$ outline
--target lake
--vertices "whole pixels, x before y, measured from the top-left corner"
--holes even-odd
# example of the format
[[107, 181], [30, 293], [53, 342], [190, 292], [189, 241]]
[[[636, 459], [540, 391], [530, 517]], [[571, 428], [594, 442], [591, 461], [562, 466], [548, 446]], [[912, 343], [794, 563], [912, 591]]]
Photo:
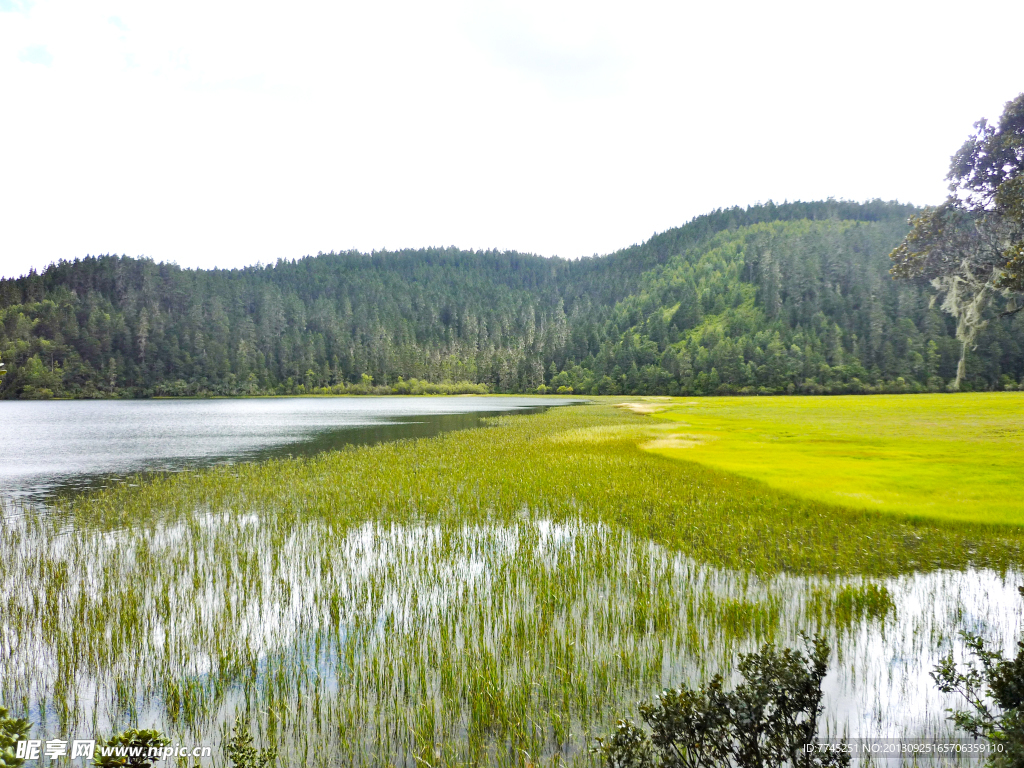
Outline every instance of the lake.
[[174, 471], [215, 464], [312, 454], [341, 447], [407, 438], [429, 437], [446, 431], [480, 427], [485, 417], [511, 412], [531, 412], [582, 400], [552, 397], [448, 397], [279, 398], [100, 401], [0, 401], [0, 421], [5, 439], [0, 444], [0, 497], [41, 502], [54, 494], [94, 488], [134, 473]]
[[[890, 576], [766, 573], [715, 567], [603, 519], [626, 505], [643, 505], [665, 486], [650, 482], [627, 500], [617, 493], [614, 460], [598, 464], [586, 458], [623, 424], [602, 423], [596, 407], [550, 413], [487, 432], [466, 432], [453, 439], [323, 456], [319, 464], [243, 465], [213, 476], [179, 474], [165, 496], [146, 497], [146, 488], [118, 495], [108, 510], [119, 514], [130, 501], [140, 519], [93, 526], [28, 504], [0, 524], [0, 701], [33, 719], [33, 738], [82, 738], [135, 725], [165, 729], [177, 743], [221, 744], [223, 730], [243, 716], [276, 739], [288, 765], [496, 764], [516, 744], [543, 765], [588, 766], [590, 740], [665, 687], [698, 683], [719, 672], [735, 684], [737, 656], [770, 641], [799, 648], [803, 631], [826, 635], [833, 651], [825, 687], [826, 731], [859, 737], [952, 739], [945, 710], [961, 702], [938, 691], [929, 673], [950, 648], [964, 657], [958, 630], [978, 632], [1003, 653], [1013, 653], [1020, 630], [1019, 569], [930, 570]], [[29, 497], [106, 482], [104, 477], [256, 459], [481, 426], [485, 414], [528, 412], [570, 399], [452, 397], [0, 403], [0, 418], [11, 436], [0, 457], [7, 493]], [[512, 492], [541, 474], [548, 479], [525, 501]], [[550, 439], [533, 454], [520, 453], [536, 437]], [[691, 507], [679, 505], [680, 526]], [[569, 444], [566, 434], [588, 436]]]

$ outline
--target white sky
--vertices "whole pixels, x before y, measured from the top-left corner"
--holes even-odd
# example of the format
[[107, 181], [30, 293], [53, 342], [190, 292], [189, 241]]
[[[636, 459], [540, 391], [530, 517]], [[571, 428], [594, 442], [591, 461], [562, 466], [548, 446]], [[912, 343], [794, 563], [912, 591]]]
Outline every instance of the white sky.
[[1024, 27], [1024, 3], [780, 2], [620, 3], [257, 2], [101, 0], [0, 0], [0, 275], [15, 276], [53, 261], [103, 253], [143, 255], [188, 266], [231, 267], [332, 250], [446, 246], [511, 249], [567, 257], [611, 252], [720, 206], [823, 197], [895, 199], [929, 205], [944, 198], [947, 163], [979, 117], [998, 118], [1004, 103], [1024, 90], [1024, 66], [1016, 33]]

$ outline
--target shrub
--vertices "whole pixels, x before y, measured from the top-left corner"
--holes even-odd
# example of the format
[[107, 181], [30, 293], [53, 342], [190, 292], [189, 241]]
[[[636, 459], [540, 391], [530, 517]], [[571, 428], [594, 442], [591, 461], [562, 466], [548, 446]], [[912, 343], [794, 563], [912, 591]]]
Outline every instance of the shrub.
[[249, 728], [236, 722], [232, 732], [232, 736], [225, 748], [225, 753], [234, 768], [267, 768], [275, 764], [277, 757], [277, 750], [273, 747], [257, 751], [253, 745], [253, 741]]
[[774, 768], [785, 765], [795, 768], [818, 768], [848, 766], [849, 756], [843, 751], [827, 752], [805, 751], [804, 746], [814, 743], [823, 706], [821, 684], [826, 672], [830, 648], [820, 635], [812, 640], [805, 637], [809, 654], [790, 649], [777, 650], [773, 644], [765, 644], [759, 652], [740, 656], [739, 667], [743, 680], [732, 692], [724, 691], [722, 675], [717, 675], [699, 689], [682, 688], [664, 691], [655, 702], [639, 704], [640, 716], [650, 731], [629, 720], [620, 720], [614, 733], [608, 739], [599, 739], [594, 752], [600, 754], [609, 768], [708, 768], [727, 765], [739, 768]]
[[29, 720], [12, 718], [6, 708], [0, 705], [0, 768], [16, 768], [24, 764], [24, 760], [16, 758], [16, 748], [17, 742], [27, 739], [30, 726]]
[[[971, 710], [950, 710], [950, 720], [973, 737], [985, 739], [999, 746], [1002, 751], [990, 753], [989, 765], [1004, 768], [1024, 766], [1024, 666], [1024, 640], [1019, 640], [1017, 656], [1009, 660], [991, 650], [980, 636], [966, 631], [960, 633], [973, 660], [962, 668], [955, 663], [952, 650], [936, 667], [932, 675], [942, 693], [960, 693], [971, 706]], [[1017, 589], [1024, 598], [1024, 586]]]
[[114, 748], [123, 753], [133, 752], [136, 754], [106, 755], [99, 755], [94, 759], [93, 764], [105, 768], [149, 768], [161, 758], [155, 756], [151, 757], [149, 753], [151, 749], [160, 749], [170, 744], [170, 740], [163, 735], [160, 731], [151, 729], [130, 729], [114, 735], [106, 741], [99, 740], [98, 747]]

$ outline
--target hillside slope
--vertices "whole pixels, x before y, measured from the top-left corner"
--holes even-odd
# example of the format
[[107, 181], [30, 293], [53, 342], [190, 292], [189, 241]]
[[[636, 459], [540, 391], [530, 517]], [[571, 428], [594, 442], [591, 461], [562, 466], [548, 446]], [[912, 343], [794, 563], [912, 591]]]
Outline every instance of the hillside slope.
[[[955, 372], [958, 349], [949, 319], [929, 306], [929, 287], [890, 280], [888, 254], [904, 235], [911, 207], [878, 202], [862, 204], [830, 201], [720, 210], [611, 255], [573, 261], [508, 252], [468, 252], [452, 248], [394, 252], [325, 254], [239, 270], [187, 270], [145, 259], [105, 256], [57, 263], [40, 274], [0, 282], [0, 355], [10, 371], [0, 389], [2, 397], [75, 397], [387, 391], [403, 378], [435, 382], [473, 381], [500, 392], [556, 390], [590, 393], [687, 394], [730, 393], [912, 391], [943, 388]], [[1016, 386], [1024, 376], [1023, 317], [993, 319], [969, 358], [968, 383], [979, 390]]]

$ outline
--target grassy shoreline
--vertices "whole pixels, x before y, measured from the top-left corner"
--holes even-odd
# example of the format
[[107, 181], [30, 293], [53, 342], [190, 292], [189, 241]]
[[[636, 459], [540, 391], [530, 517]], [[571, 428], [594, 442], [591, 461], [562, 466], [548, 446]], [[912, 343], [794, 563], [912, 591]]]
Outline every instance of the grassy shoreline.
[[975, 393], [951, 395], [890, 396], [866, 401], [858, 397], [753, 399], [742, 402], [723, 398], [693, 399], [649, 399], [632, 406], [650, 414], [666, 431], [645, 447], [662, 455], [695, 462], [765, 482], [772, 487], [821, 502], [915, 517], [977, 523], [1024, 525], [1024, 458], [1019, 449], [1024, 442], [1024, 393]]
[[214, 742], [237, 717], [252, 723], [260, 742], [279, 744], [287, 764], [310, 765], [593, 765], [587, 741], [663, 686], [729, 669], [735, 654], [766, 640], [792, 643], [798, 631], [825, 632], [851, 680], [876, 664], [867, 637], [885, 637], [894, 657], [919, 659], [947, 647], [957, 628], [974, 616], [971, 568], [989, 568], [985, 590], [1001, 589], [1024, 568], [1024, 528], [918, 520], [803, 500], [754, 480], [653, 453], [640, 447], [663, 431], [651, 417], [603, 404], [494, 418], [489, 428], [352, 448], [316, 456], [218, 467], [125, 484], [65, 500], [46, 513], [26, 509], [0, 529], [0, 700], [32, 715], [39, 732], [53, 737], [133, 724], [161, 727], [181, 741]]
[[[756, 571], [895, 573], [917, 568], [958, 568], [973, 564], [1000, 567], [1021, 561], [1024, 529], [1005, 521], [944, 521], [913, 514], [887, 514], [803, 498], [750, 478], [702, 464], [686, 452], [660, 457], [643, 448], [668, 433], [650, 418], [602, 403], [581, 408], [553, 409], [541, 415], [496, 417], [496, 428], [441, 435], [436, 438], [363, 446], [313, 457], [228, 466], [161, 477], [63, 501], [56, 509], [80, 525], [152, 524], [202, 509], [244, 508], [262, 513], [321, 516], [336, 522], [440, 520], [453, 515], [463, 520], [508, 519], [527, 507], [561, 519], [581, 512], [720, 566], [750, 568]], [[863, 535], [879, 539], [869, 551], [862, 546]]]

